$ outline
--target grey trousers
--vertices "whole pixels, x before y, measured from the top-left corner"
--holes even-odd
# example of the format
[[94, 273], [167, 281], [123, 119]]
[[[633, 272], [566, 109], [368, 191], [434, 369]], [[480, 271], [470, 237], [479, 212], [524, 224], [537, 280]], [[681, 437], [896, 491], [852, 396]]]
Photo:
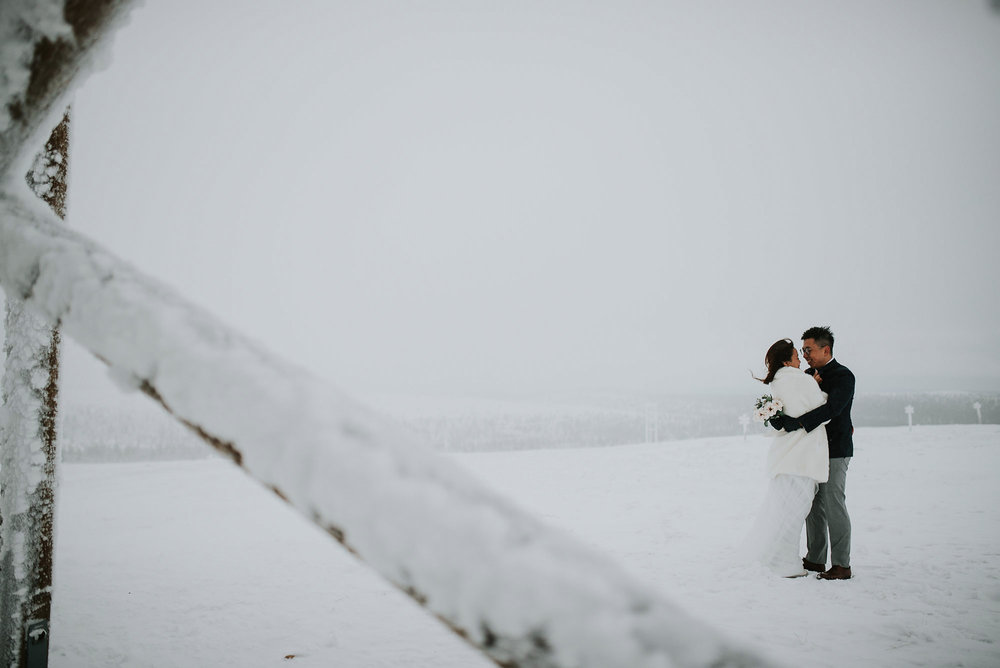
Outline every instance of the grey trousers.
[[805, 521], [807, 540], [807, 560], [823, 565], [827, 564], [828, 550], [831, 557], [831, 564], [850, 568], [851, 524], [846, 503], [846, 478], [851, 457], [831, 459], [829, 479], [827, 483], [820, 483], [810, 511]]

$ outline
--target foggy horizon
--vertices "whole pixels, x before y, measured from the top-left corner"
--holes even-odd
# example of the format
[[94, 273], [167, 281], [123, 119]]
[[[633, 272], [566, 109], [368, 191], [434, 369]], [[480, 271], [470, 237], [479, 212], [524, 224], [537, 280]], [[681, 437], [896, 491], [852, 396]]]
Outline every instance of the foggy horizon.
[[[257, 1], [229, 6], [147, 1], [115, 37], [107, 67], [88, 78], [73, 100], [68, 223], [269, 349], [350, 393], [527, 397], [558, 393], [754, 394], [768, 345], [814, 325], [830, 325], [836, 336], [835, 357], [855, 371], [859, 392], [1000, 391], [1000, 313], [995, 307], [1000, 229], [1000, 15], [986, 3], [850, 2], [814, 7], [774, 0], [747, 6], [634, 2], [582, 7], [574, 3], [343, 3]], [[76, 348], [66, 353], [73, 391], [87, 392], [89, 365]]]

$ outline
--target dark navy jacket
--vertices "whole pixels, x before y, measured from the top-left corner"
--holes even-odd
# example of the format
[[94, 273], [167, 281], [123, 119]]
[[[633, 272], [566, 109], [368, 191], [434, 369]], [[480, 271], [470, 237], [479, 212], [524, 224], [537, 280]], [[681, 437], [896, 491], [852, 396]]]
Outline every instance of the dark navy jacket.
[[807, 373], [820, 375], [820, 389], [828, 394], [827, 403], [799, 417], [806, 432], [814, 429], [825, 421], [830, 420], [826, 427], [830, 458], [853, 457], [853, 426], [851, 418], [851, 411], [855, 390], [855, 378], [853, 372], [833, 359], [820, 369], [808, 369]]

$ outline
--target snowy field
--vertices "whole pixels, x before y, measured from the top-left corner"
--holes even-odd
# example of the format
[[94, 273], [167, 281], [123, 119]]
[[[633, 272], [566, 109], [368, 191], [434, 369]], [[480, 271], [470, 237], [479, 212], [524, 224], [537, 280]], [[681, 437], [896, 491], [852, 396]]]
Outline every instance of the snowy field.
[[[776, 579], [744, 563], [738, 547], [763, 495], [762, 465], [768, 441], [759, 435], [629, 446], [448, 455], [543, 519], [614, 555], [636, 574], [698, 616], [787, 666], [999, 666], [1000, 650], [1000, 425], [859, 429], [848, 482], [848, 500], [854, 525], [853, 580], [845, 582]], [[224, 460], [114, 464], [65, 464], [59, 506], [51, 665], [57, 668], [109, 667], [292, 666], [472, 668], [492, 665], [343, 551], [341, 547]]]

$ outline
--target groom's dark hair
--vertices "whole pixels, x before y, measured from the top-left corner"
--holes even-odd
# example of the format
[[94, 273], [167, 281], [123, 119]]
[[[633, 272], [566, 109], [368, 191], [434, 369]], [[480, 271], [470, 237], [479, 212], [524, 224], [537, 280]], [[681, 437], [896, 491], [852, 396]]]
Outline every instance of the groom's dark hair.
[[806, 330], [802, 335], [802, 340], [809, 339], [813, 339], [819, 346], [829, 346], [832, 355], [834, 343], [834, 335], [829, 326], [815, 326]]

